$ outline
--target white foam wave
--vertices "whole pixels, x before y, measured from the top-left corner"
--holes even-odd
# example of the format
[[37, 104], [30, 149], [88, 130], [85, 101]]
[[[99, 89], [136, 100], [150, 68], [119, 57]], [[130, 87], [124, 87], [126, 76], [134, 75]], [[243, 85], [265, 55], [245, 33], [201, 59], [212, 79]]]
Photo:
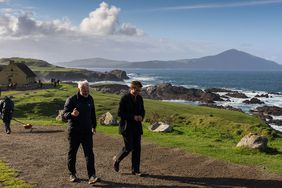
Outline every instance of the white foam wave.
[[269, 124], [272, 128], [281, 132], [282, 132], [282, 126], [280, 126], [273, 124]]
[[176, 103], [187, 104], [198, 105], [203, 104], [199, 101], [194, 101], [180, 100], [161, 100], [164, 102], [169, 102]]
[[124, 85], [126, 83], [122, 81], [98, 81], [96, 82], [89, 82], [90, 85], [105, 84], [120, 84]]

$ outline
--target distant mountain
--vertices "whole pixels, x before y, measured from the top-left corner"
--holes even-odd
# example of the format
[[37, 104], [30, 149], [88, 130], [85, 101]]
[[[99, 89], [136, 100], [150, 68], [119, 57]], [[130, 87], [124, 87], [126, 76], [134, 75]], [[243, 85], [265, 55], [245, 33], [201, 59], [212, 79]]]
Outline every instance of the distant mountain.
[[119, 69], [128, 68], [147, 68], [152, 69], [156, 68], [161, 69], [179, 69], [202, 70], [237, 71], [269, 71], [273, 70], [277, 71], [282, 71], [282, 65], [278, 64], [275, 62], [258, 57], [252, 55], [235, 49], [230, 49], [219, 54], [211, 56], [207, 56], [200, 58], [188, 59], [165, 61], [161, 61], [157, 60], [151, 61], [131, 62], [110, 60], [99, 58], [85, 59], [81, 60], [77, 60], [69, 62], [60, 63], [58, 64], [70, 67], [74, 67], [95, 68], [95, 67], [102, 68], [121, 68]]
[[186, 64], [189, 68], [199, 69], [218, 70], [251, 70], [249, 71], [256, 70], [282, 70], [282, 66], [278, 64], [275, 62], [258, 57], [248, 54], [248, 53], [233, 49], [222, 52], [222, 53], [212, 56], [208, 56], [196, 59], [185, 60], [180, 60], [180, 62], [182, 62]]
[[129, 63], [130, 62], [124, 61], [120, 61], [107, 59], [99, 58], [90, 58], [86, 59], [83, 59], [75, 60], [68, 62], [62, 62], [56, 63], [57, 65], [69, 67], [73, 67], [90, 68], [115, 68], [122, 67]]
[[233, 49], [222, 52], [222, 53], [212, 56], [207, 56], [200, 58], [169, 61], [149, 61], [132, 63], [126, 67], [133, 68], [176, 68], [196, 70], [216, 70], [225, 71], [229, 70], [242, 71], [256, 71], [263, 70], [261, 71], [270, 70], [282, 70], [282, 66], [272, 61], [257, 57], [241, 51]]

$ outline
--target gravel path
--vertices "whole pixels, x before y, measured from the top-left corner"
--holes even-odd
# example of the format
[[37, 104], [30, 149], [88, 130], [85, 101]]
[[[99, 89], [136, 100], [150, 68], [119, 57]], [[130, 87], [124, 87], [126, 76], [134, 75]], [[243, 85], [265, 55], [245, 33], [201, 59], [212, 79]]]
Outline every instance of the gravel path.
[[[146, 143], [142, 145], [141, 170], [144, 174], [141, 178], [130, 174], [130, 157], [128, 157], [121, 163], [121, 172], [115, 173], [112, 167], [112, 158], [122, 146], [122, 139], [116, 139], [106, 135], [98, 133], [94, 137], [94, 147], [97, 175], [103, 180], [93, 186], [98, 187], [220, 187], [224, 188], [233, 187], [251, 187], [256, 188], [261, 187], [282, 188], [282, 175], [271, 174], [252, 167], [227, 163], [205, 157], [187, 153], [177, 149], [166, 148]], [[67, 148], [67, 137], [66, 128], [53, 126], [36, 126], [32, 133], [20, 126], [13, 125], [12, 128], [12, 135], [7, 135], [1, 130], [0, 137], [0, 160], [4, 161], [19, 172], [21, 178], [28, 182], [32, 183], [37, 187], [46, 187], [50, 188], [67, 187], [78, 187], [76, 188], [91, 187], [87, 182], [87, 177], [85, 161], [81, 147], [78, 152], [77, 163], [77, 167], [78, 177], [82, 180], [77, 183], [70, 183], [68, 180], [68, 173], [66, 164]]]

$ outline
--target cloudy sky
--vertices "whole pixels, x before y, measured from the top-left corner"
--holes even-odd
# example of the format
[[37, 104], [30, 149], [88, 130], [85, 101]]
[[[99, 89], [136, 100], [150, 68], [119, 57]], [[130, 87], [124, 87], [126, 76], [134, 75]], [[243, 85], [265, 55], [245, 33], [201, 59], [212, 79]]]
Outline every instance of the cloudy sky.
[[146, 60], [167, 60], [202, 57], [208, 55], [213, 55], [232, 48], [244, 51], [282, 64], [282, 0], [158, 0], [144, 0], [140, 1], [118, 0], [108, 0], [102, 1], [90, 0], [0, 0], [0, 57], [25, 57], [42, 59], [53, 63], [78, 59], [97, 57], [119, 60], [137, 61]]

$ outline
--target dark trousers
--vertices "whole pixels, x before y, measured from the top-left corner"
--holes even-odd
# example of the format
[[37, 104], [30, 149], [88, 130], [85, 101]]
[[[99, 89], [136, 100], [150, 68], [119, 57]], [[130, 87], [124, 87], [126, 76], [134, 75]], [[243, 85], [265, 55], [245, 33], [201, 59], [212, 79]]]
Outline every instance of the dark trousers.
[[10, 132], [11, 130], [10, 126], [12, 115], [10, 114], [4, 114], [3, 116], [3, 120], [5, 131], [9, 130]]
[[5, 131], [9, 131], [7, 130], [11, 131], [10, 124], [11, 121], [6, 121], [2, 123], [4, 123], [4, 124]]
[[132, 131], [123, 136], [124, 142], [124, 146], [121, 151], [120, 151], [116, 157], [117, 162], [119, 162], [120, 163], [131, 151], [132, 153], [132, 157], [131, 162], [132, 160], [132, 171], [136, 172], [140, 172], [140, 164], [141, 146], [141, 134], [136, 131]]
[[93, 143], [92, 133], [91, 131], [86, 133], [79, 133], [72, 131], [70, 131], [68, 137], [69, 142], [68, 161], [68, 167], [70, 174], [75, 175], [76, 173], [76, 157], [78, 149], [80, 145], [81, 144], [83, 148], [84, 154], [86, 161], [88, 176], [89, 178], [94, 175], [96, 174], [95, 169], [94, 162]]

